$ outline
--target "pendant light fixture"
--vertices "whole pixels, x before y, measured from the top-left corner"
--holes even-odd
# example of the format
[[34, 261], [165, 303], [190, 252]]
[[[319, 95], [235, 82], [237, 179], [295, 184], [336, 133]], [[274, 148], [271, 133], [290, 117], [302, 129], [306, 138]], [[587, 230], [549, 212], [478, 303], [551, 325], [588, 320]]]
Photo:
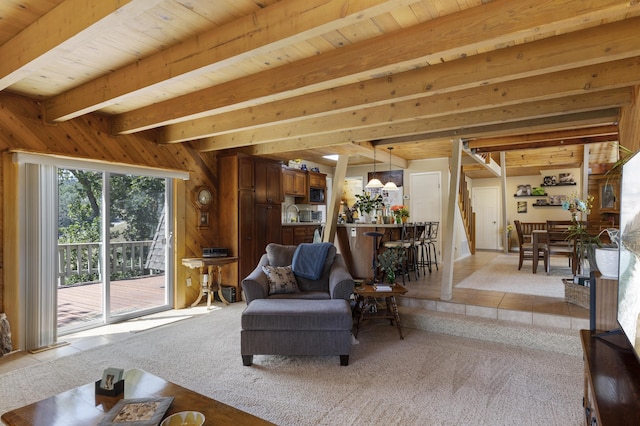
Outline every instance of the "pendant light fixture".
[[373, 176], [371, 180], [365, 185], [365, 188], [369, 189], [376, 188], [382, 188], [383, 186], [382, 182], [376, 177], [376, 150], [374, 145], [373, 155], [374, 153], [373, 162], [374, 160], [373, 167]]
[[391, 152], [393, 149], [393, 147], [388, 147], [389, 153], [389, 181], [384, 185], [383, 189], [387, 191], [394, 191], [398, 190], [398, 188], [394, 182], [392, 181], [391, 172], [391, 158], [392, 160]]

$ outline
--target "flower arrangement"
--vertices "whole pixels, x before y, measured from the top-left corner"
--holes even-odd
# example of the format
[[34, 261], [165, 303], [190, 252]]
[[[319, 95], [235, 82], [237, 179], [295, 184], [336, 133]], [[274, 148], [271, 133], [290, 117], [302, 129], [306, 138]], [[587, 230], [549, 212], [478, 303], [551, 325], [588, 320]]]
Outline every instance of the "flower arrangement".
[[589, 196], [584, 199], [579, 198], [577, 193], [573, 192], [575, 193], [570, 194], [569, 197], [562, 202], [562, 208], [571, 212], [572, 216], [572, 220], [577, 220], [577, 216], [578, 212], [584, 212], [588, 214], [590, 211], [594, 198], [593, 196]]
[[394, 216], [399, 217], [409, 217], [409, 211], [407, 207], [408, 206], [400, 205], [395, 205], [391, 207], [391, 211], [392, 211]]
[[507, 232], [510, 233], [512, 232], [514, 228], [512, 224], [508, 224], [506, 230], [507, 228]]

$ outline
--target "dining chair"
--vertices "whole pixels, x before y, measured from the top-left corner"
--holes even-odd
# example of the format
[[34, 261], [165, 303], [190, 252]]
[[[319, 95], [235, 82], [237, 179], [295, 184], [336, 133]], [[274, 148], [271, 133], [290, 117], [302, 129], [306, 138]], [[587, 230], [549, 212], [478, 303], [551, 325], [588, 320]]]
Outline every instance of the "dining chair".
[[[514, 223], [517, 235], [519, 247], [519, 259], [518, 270], [521, 270], [524, 260], [533, 260], [533, 245], [530, 236], [527, 238], [523, 230], [524, 226], [519, 220], [515, 220]], [[548, 268], [549, 257], [548, 254], [548, 248], [546, 243], [538, 243], [538, 251], [539, 255], [543, 260], [544, 262], [545, 272]]]
[[570, 228], [576, 224], [569, 220], [565, 221], [547, 220], [547, 227], [546, 242], [548, 251], [547, 252], [547, 257], [549, 257], [546, 267], [547, 274], [550, 274], [550, 257], [554, 255], [562, 256], [568, 258], [569, 264], [572, 270], [572, 274], [576, 275], [578, 267], [577, 256], [575, 241], [570, 234]]

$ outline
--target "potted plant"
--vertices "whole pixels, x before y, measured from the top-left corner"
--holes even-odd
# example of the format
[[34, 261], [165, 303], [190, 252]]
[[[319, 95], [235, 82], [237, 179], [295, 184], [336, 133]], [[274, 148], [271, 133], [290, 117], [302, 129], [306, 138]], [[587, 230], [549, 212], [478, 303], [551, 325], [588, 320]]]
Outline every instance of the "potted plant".
[[[383, 205], [383, 199], [381, 195], [373, 196], [369, 193], [363, 191], [363, 194], [355, 194], [356, 202], [353, 208], [357, 208], [364, 217], [364, 215], [368, 216], [375, 210], [381, 209]], [[368, 220], [364, 220], [365, 222]]]
[[391, 207], [392, 212], [396, 219], [396, 223], [406, 222], [409, 216], [409, 211], [407, 207], [408, 206], [400, 205], [395, 205]]
[[[400, 269], [406, 258], [404, 250], [392, 248], [386, 250], [377, 257], [377, 267], [383, 272], [387, 282], [390, 284], [395, 284], [396, 271]], [[375, 282], [376, 277], [374, 277]]]

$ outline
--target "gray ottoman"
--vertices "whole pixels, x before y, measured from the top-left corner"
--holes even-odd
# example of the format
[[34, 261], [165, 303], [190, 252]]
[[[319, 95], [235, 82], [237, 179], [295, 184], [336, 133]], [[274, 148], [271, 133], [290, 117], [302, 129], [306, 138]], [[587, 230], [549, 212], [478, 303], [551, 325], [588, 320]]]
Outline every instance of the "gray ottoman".
[[305, 299], [255, 299], [242, 312], [241, 353], [244, 366], [252, 365], [254, 355], [340, 355], [340, 365], [348, 365], [351, 343], [352, 317], [349, 302], [343, 299], [303, 300]]

